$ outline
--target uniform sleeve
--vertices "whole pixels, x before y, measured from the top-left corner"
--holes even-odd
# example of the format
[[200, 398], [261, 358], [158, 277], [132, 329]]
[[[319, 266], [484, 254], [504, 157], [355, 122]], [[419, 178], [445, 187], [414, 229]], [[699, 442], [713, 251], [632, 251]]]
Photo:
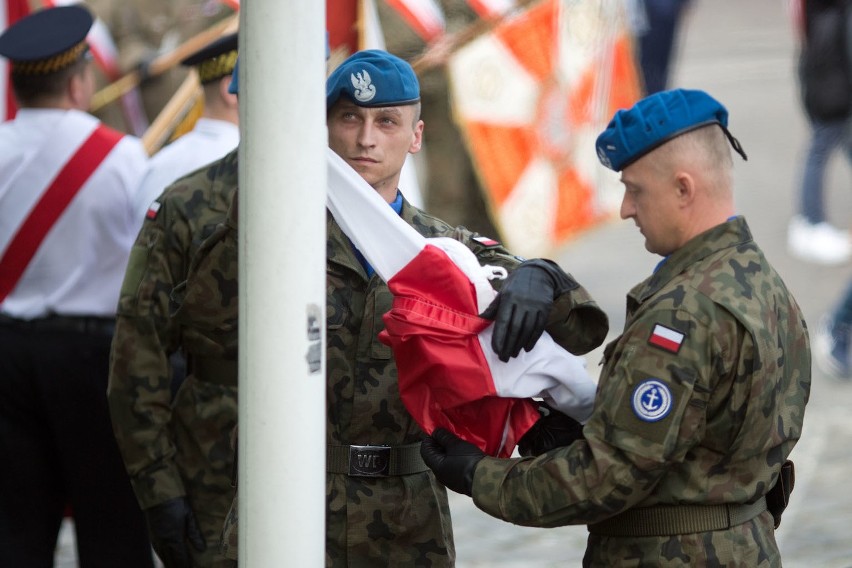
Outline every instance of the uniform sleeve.
[[608, 360], [602, 374], [593, 414], [584, 429], [585, 439], [533, 459], [511, 460], [485, 459], [476, 469], [473, 494], [476, 505], [489, 514], [517, 524], [544, 527], [597, 522], [640, 504], [653, 505], [645, 500], [666, 475], [692, 479], [697, 472], [684, 464], [688, 452], [704, 439], [712, 376], [731, 374], [724, 367], [721, 348], [712, 335], [710, 326], [679, 310], [652, 312], [632, 323], [624, 335], [607, 348]]
[[185, 493], [181, 479], [173, 460], [175, 451], [168, 427], [171, 416], [171, 367], [168, 358], [179, 346], [178, 330], [169, 320], [169, 298], [177, 276], [184, 273], [184, 251], [189, 249], [189, 228], [185, 220], [167, 200], [162, 200], [153, 217], [146, 220], [132, 249], [120, 295], [115, 334], [111, 352], [108, 397], [114, 432], [138, 500], [143, 509]]
[[575, 355], [583, 355], [602, 344], [606, 337], [609, 329], [607, 316], [584, 287], [578, 283], [577, 287], [564, 293], [557, 298], [553, 305], [546, 329], [553, 339], [561, 346]]
[[[584, 287], [578, 283], [576, 287], [560, 295], [555, 302], [546, 329], [549, 334], [561, 347], [576, 355], [582, 355], [601, 345], [605, 339], [609, 329], [607, 316]], [[476, 234], [457, 228], [454, 237], [466, 243], [473, 251], [481, 263], [503, 267], [512, 272], [523, 260], [513, 255], [495, 240], [486, 245], [476, 239]], [[491, 282], [499, 292], [501, 281], [496, 280]]]

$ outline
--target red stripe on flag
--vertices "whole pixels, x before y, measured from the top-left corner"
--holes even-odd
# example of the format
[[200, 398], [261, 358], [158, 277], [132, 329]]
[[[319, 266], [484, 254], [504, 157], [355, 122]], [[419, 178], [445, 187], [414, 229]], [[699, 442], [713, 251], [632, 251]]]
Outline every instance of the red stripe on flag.
[[59, 172], [15, 234], [0, 260], [0, 304], [14, 288], [49, 231], [74, 197], [112, 149], [124, 135], [101, 124], [78, 149]]
[[667, 339], [658, 335], [652, 335], [648, 342], [652, 344], [672, 352], [677, 352], [680, 347], [680, 343]]
[[540, 417], [531, 399], [506, 398], [498, 396], [488, 362], [481, 348], [477, 334], [492, 323], [479, 317], [475, 289], [466, 275], [438, 247], [427, 245], [421, 252], [390, 279], [388, 284], [394, 295], [393, 309], [382, 317], [386, 327], [379, 335], [379, 339], [392, 347], [398, 370], [399, 392], [404, 405], [425, 432], [432, 433], [436, 427], [444, 427], [492, 456], [509, 457], [520, 438]]

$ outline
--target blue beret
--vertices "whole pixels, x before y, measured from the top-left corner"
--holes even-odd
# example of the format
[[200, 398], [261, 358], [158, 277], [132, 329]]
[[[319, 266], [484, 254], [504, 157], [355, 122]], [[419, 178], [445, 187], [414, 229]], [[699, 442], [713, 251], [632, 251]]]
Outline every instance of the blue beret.
[[366, 50], [357, 52], [348, 58], [328, 77], [326, 87], [326, 97], [327, 109], [331, 108], [341, 96], [345, 96], [358, 106], [367, 107], [399, 106], [417, 103], [420, 99], [419, 83], [412, 67], [405, 61], [389, 53], [379, 50]]
[[238, 94], [239, 90], [239, 58], [235, 62], [234, 67], [232, 73], [232, 78], [227, 91], [231, 94]]
[[72, 5], [45, 9], [33, 13], [19, 20], [5, 30], [0, 37], [0, 55], [12, 60], [12, 73], [34, 75], [44, 75], [58, 71], [75, 63], [87, 49], [85, 39], [93, 23], [93, 17], [87, 9], [79, 5]]
[[598, 157], [604, 166], [615, 171], [620, 171], [646, 154], [670, 140], [689, 131], [712, 124], [719, 124], [735, 149], [745, 158], [745, 154], [739, 144], [727, 130], [728, 112], [724, 106], [704, 91], [696, 90], [675, 89], [656, 93], [642, 99], [628, 110], [618, 110], [605, 130], [598, 137], [596, 143]]

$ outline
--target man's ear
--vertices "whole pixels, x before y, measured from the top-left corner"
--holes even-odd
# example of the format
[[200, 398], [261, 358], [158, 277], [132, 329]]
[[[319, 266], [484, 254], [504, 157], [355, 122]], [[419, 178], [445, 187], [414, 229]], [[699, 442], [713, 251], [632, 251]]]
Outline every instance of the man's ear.
[[696, 180], [690, 173], [683, 171], [679, 171], [675, 173], [675, 190], [677, 193], [678, 198], [682, 204], [686, 204], [690, 203], [695, 199], [696, 187]]
[[86, 78], [86, 69], [78, 73], [73, 73], [68, 79], [66, 86], [66, 94], [73, 109], [83, 110], [87, 110], [89, 105]]
[[219, 95], [222, 100], [226, 102], [228, 106], [233, 108], [238, 106], [238, 96], [229, 92], [229, 88], [231, 81], [231, 76], [228, 75], [220, 79], [218, 86]]
[[414, 137], [410, 146], [409, 147], [408, 152], [412, 154], [416, 153], [420, 151], [422, 147], [423, 137], [424, 123], [422, 120], [418, 120], [417, 124], [415, 125], [414, 132]]

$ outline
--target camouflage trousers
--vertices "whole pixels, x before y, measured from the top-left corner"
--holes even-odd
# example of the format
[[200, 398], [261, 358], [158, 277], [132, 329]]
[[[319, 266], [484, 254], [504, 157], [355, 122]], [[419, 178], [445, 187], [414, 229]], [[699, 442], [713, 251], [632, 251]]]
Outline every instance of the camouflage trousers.
[[230, 440], [237, 416], [237, 388], [201, 381], [190, 375], [181, 386], [175, 400], [173, 412], [173, 430], [177, 449], [176, 462], [179, 467], [188, 499], [207, 544], [206, 551], [194, 555], [194, 565], [199, 567], [222, 568], [236, 566], [236, 561], [220, 556], [219, 545], [226, 518], [236, 491], [232, 483], [234, 452]]

